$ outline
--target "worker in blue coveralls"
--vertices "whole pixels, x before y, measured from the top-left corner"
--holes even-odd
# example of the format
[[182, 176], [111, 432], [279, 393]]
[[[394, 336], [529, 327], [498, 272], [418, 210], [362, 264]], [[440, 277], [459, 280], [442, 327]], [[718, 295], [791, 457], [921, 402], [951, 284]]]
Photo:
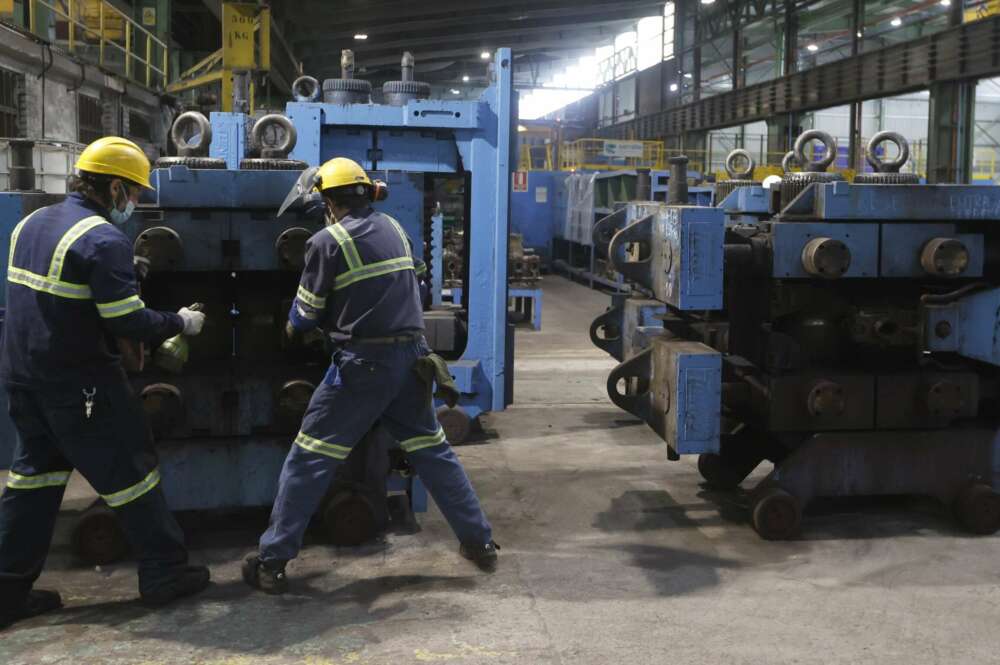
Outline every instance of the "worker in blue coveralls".
[[157, 343], [179, 334], [198, 335], [206, 315], [183, 307], [178, 313], [154, 311], [145, 307], [138, 293], [131, 242], [118, 227], [130, 217], [143, 188], [151, 189], [149, 160], [137, 145], [123, 138], [107, 137], [90, 144], [79, 156], [69, 195], [59, 204], [39, 209], [22, 220], [11, 234], [6, 289], [6, 311], [0, 355], [0, 377], [8, 393], [10, 414], [18, 433], [16, 450], [0, 505], [0, 627], [62, 606], [57, 592], [31, 589], [42, 571], [65, 489], [73, 469], [78, 470], [114, 512], [138, 561], [139, 596], [146, 605], [158, 606], [202, 590], [210, 583], [206, 567], [190, 566], [181, 531], [165, 502], [150, 431], [141, 405], [126, 379], [118, 339]]
[[418, 280], [423, 263], [413, 258], [412, 243], [396, 220], [372, 209], [373, 185], [365, 171], [351, 159], [337, 158], [322, 164], [312, 181], [326, 207], [327, 226], [308, 241], [303, 274], [289, 316], [290, 332], [304, 332], [320, 327], [338, 347], [324, 380], [315, 391], [283, 467], [268, 530], [260, 537], [259, 552], [247, 557], [242, 573], [247, 584], [272, 594], [287, 591], [286, 563], [298, 555], [308, 523], [325, 495], [338, 467], [378, 419], [398, 443], [460, 541], [460, 554], [488, 573], [497, 567], [497, 549], [490, 526], [464, 470], [447, 441], [426, 388], [414, 367], [431, 353], [423, 336], [424, 326]]

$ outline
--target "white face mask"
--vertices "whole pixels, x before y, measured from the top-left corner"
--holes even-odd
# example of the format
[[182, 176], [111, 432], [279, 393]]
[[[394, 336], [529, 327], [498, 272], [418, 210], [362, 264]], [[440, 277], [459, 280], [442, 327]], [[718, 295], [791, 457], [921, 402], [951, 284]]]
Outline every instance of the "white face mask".
[[[124, 210], [120, 210], [118, 201], [113, 202], [113, 205], [110, 211], [111, 220], [114, 224], [119, 225], [126, 223], [133, 213], [135, 208], [135, 203], [128, 198], [126, 193], [126, 201]], [[122, 188], [126, 187], [123, 184]]]

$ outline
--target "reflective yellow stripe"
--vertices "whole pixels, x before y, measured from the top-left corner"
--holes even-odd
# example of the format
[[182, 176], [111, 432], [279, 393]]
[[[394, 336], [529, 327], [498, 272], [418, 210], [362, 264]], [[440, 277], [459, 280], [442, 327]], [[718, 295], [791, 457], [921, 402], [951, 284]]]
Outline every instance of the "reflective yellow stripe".
[[360, 268], [364, 265], [361, 260], [354, 242], [347, 230], [337, 222], [325, 228], [334, 238], [344, 252], [346, 261], [348, 265], [348, 270], [354, 270]]
[[155, 488], [159, 484], [161, 477], [157, 467], [147, 475], [143, 480], [136, 484], [118, 492], [108, 495], [101, 495], [108, 506], [113, 508], [120, 507], [136, 500]]
[[140, 299], [138, 295], [134, 295], [127, 298], [117, 301], [109, 303], [96, 303], [99, 314], [102, 318], [108, 319], [120, 317], [145, 308], [144, 302]]
[[426, 264], [422, 263], [419, 266], [415, 267], [415, 271], [417, 275], [421, 275], [427, 272], [427, 268]]
[[405, 452], [412, 452], [442, 444], [446, 441], [446, 437], [442, 427], [438, 431], [435, 435], [411, 438], [400, 442], [401, 449]]
[[334, 291], [339, 290], [363, 280], [381, 276], [394, 272], [405, 270], [414, 270], [413, 260], [409, 256], [396, 259], [392, 259], [368, 265], [362, 268], [356, 270], [348, 271], [337, 276], [335, 280]]
[[408, 257], [412, 257], [409, 239], [399, 222], [390, 216], [385, 215], [400, 236], [405, 252]]
[[17, 284], [30, 288], [34, 290], [69, 299], [88, 300], [92, 297], [90, 286], [54, 280], [19, 268], [9, 267], [8, 272], [8, 281]]
[[51, 261], [48, 276], [51, 279], [60, 280], [66, 256], [71, 245], [90, 230], [100, 225], [109, 223], [104, 218], [97, 216], [93, 216], [85, 219], [78, 222], [67, 231], [60, 240], [56, 248]]
[[300, 431], [296, 437], [294, 443], [304, 449], [319, 454], [339, 460], [345, 460], [350, 453], [351, 448], [334, 444], [327, 443], [312, 437]]
[[61, 281], [61, 277], [66, 255], [71, 245], [89, 230], [109, 222], [98, 216], [93, 216], [76, 223], [63, 235], [54, 252], [50, 263], [49, 274], [45, 276], [13, 266], [16, 244], [24, 225], [40, 210], [34, 212], [21, 221], [12, 233], [8, 266], [8, 281], [34, 290], [69, 299], [88, 300], [93, 297], [89, 285]]
[[29, 476], [23, 475], [10, 471], [7, 480], [7, 487], [13, 489], [29, 490], [46, 488], [51, 487], [61, 487], [67, 485], [71, 474], [70, 470]]
[[298, 288], [297, 297], [300, 301], [315, 309], [321, 310], [325, 308], [326, 304], [326, 298], [313, 294], [300, 285]]
[[46, 208], [41, 208], [31, 213], [22, 220], [15, 228], [11, 236], [10, 245], [8, 266], [12, 266], [13, 264], [14, 253], [18, 237], [24, 225], [35, 215]]

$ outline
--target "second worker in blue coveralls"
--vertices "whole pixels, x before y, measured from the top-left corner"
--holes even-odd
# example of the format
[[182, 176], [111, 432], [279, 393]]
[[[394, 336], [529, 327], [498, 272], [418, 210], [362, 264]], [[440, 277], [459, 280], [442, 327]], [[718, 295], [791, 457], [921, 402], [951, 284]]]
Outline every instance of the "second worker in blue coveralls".
[[272, 594], [286, 591], [285, 564], [298, 555], [306, 528], [327, 491], [337, 468], [378, 419], [397, 441], [459, 539], [461, 554], [489, 573], [496, 569], [497, 553], [490, 526], [464, 470], [446, 439], [424, 385], [413, 367], [430, 352], [422, 334], [424, 328], [418, 274], [425, 266], [414, 258], [410, 241], [397, 221], [372, 209], [373, 185], [364, 170], [350, 159], [336, 158], [320, 166], [315, 185], [325, 203], [328, 225], [309, 240], [300, 285], [289, 316], [289, 326], [299, 333], [321, 327], [338, 347], [327, 375], [313, 395], [298, 433], [283, 466], [269, 527], [260, 540], [258, 553], [247, 558], [242, 573], [247, 584]]

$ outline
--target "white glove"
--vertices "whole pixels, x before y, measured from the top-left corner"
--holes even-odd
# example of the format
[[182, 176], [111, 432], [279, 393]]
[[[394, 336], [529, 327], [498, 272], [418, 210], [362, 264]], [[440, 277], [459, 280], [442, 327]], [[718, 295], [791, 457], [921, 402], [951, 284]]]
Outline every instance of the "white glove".
[[206, 318], [204, 313], [184, 307], [178, 313], [184, 321], [184, 327], [182, 334], [188, 336], [196, 336], [201, 332]]

